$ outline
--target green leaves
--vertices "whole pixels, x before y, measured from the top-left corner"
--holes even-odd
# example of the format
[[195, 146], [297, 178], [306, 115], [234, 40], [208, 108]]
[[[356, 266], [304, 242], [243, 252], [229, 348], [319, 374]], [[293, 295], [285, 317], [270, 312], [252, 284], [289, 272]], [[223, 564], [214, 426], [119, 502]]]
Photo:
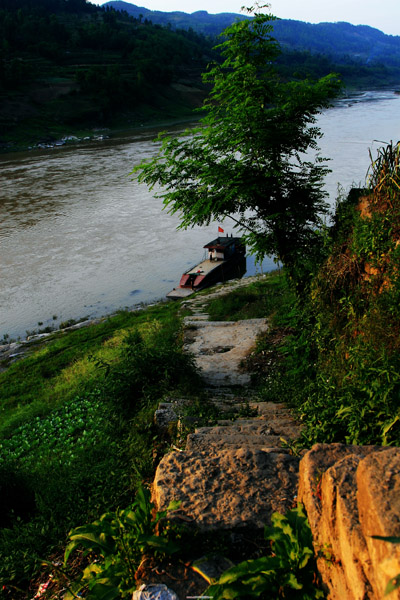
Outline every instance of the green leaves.
[[[112, 535], [111, 527], [103, 521], [97, 521], [92, 524], [76, 528], [70, 534], [71, 542], [67, 545], [64, 556], [64, 563], [66, 563], [71, 553], [78, 547], [82, 547], [90, 551], [94, 551], [99, 552], [105, 556], [112, 554], [116, 550], [116, 545]], [[108, 536], [104, 531], [104, 529], [108, 530]]]
[[159, 183], [163, 190], [157, 194], [171, 213], [179, 212], [182, 228], [202, 225], [234, 215], [234, 220], [247, 237], [246, 244], [259, 258], [274, 253], [290, 270], [292, 276], [302, 280], [310, 269], [309, 256], [314, 257], [319, 248], [315, 231], [321, 225], [320, 217], [326, 208], [321, 181], [327, 170], [319, 157], [313, 162], [304, 160], [299, 156], [309, 148], [316, 149], [320, 131], [315, 125], [315, 116], [339, 90], [336, 76], [328, 76], [313, 84], [308, 81], [283, 82], [273, 66], [279, 50], [276, 42], [271, 36], [273, 16], [262, 12], [262, 7], [251, 19], [235, 23], [223, 32], [224, 42], [218, 46], [224, 58], [223, 64], [213, 64], [203, 79], [213, 87], [204, 104], [203, 127], [186, 133], [181, 139], [164, 138], [158, 156], [149, 162], [142, 162], [133, 172], [139, 180], [152, 187]]
[[291, 598], [295, 600], [307, 600], [323, 598], [325, 594], [314, 585], [316, 571], [311, 531], [302, 507], [300, 505], [284, 515], [275, 512], [271, 517], [272, 525], [265, 528], [265, 539], [272, 541], [272, 555], [242, 562], [223, 573], [217, 582], [213, 583], [207, 590], [205, 595], [213, 597], [214, 600], [244, 598], [263, 598], [273, 600], [280, 598]]
[[[152, 514], [154, 507], [150, 500], [150, 493], [148, 489], [141, 487], [132, 506], [124, 510], [106, 513], [93, 523], [76, 528], [70, 532], [70, 542], [65, 550], [64, 561], [65, 567], [72, 552], [79, 548], [83, 548], [85, 554], [95, 554], [95, 560], [86, 567], [65, 598], [69, 600], [76, 597], [76, 593], [88, 586], [89, 591], [87, 596], [88, 600], [109, 600], [128, 597], [135, 589], [135, 572], [144, 553], [151, 552], [166, 555], [172, 554], [178, 550], [178, 546], [168, 538], [160, 523], [166, 520], [167, 511], [162, 512], [157, 514], [153, 521]], [[179, 503], [172, 503], [167, 510], [175, 510]]]
[[93, 391], [92, 393], [74, 397], [71, 402], [54, 411], [49, 415], [41, 418], [37, 417], [30, 422], [15, 429], [12, 435], [0, 441], [0, 465], [10, 461], [17, 461], [27, 467], [48, 461], [50, 456], [53, 461], [56, 455], [64, 465], [72, 462], [75, 455], [93, 445], [97, 444], [104, 433], [100, 430], [105, 417], [105, 408], [101, 401], [99, 391]]

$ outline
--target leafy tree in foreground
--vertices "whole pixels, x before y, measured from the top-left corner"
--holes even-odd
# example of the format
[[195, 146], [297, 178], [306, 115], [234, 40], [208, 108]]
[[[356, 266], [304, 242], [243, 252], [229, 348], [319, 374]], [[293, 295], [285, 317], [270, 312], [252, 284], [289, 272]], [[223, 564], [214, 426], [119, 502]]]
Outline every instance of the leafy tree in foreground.
[[161, 136], [162, 144], [159, 152], [153, 160], [141, 163], [133, 172], [139, 172], [138, 180], [151, 186], [161, 183], [162, 191], [158, 194], [172, 213], [178, 212], [181, 216], [181, 227], [186, 228], [231, 216], [245, 233], [249, 247], [260, 258], [274, 253], [288, 268], [291, 274], [299, 276], [299, 266], [315, 245], [321, 212], [327, 211], [321, 182], [327, 170], [322, 159], [308, 160], [303, 155], [308, 149], [317, 150], [316, 140], [322, 135], [315, 125], [316, 115], [339, 90], [337, 76], [329, 75], [313, 83], [308, 80], [283, 82], [277, 74], [273, 63], [279, 53], [278, 45], [271, 36], [273, 15], [256, 12], [253, 19], [236, 22], [223, 32], [224, 41], [218, 46], [224, 59], [222, 64], [213, 64], [203, 79], [213, 87], [202, 108], [206, 113], [199, 128], [188, 132], [180, 139]]

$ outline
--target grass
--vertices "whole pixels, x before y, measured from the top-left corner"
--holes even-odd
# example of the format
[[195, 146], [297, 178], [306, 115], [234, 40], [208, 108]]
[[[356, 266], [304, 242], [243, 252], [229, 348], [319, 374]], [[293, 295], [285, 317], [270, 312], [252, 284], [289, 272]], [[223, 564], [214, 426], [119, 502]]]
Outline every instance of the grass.
[[122, 312], [96, 325], [66, 333], [59, 333], [40, 346], [29, 356], [14, 364], [0, 375], [1, 412], [0, 441], [0, 597], [25, 598], [31, 597], [28, 591], [29, 582], [43, 559], [63, 544], [69, 529], [95, 518], [102, 512], [129, 504], [135, 491], [143, 480], [152, 478], [154, 467], [152, 451], [157, 435], [153, 425], [153, 416], [157, 403], [165, 395], [182, 394], [200, 386], [190, 357], [182, 353], [181, 319], [178, 315], [179, 305], [165, 302], [134, 313]]
[[280, 276], [279, 271], [275, 271], [266, 275], [262, 278], [246, 287], [237, 289], [222, 297], [213, 299], [207, 304], [207, 309], [210, 321], [219, 321], [223, 320], [232, 321], [255, 318], [264, 318], [270, 315], [276, 311], [281, 302], [286, 302], [290, 305], [294, 299], [287, 294], [287, 284], [284, 278]]
[[135, 328], [143, 330], [148, 329], [150, 322], [175, 318], [177, 306], [166, 304], [150, 307], [145, 311], [121, 312], [99, 324], [69, 332], [54, 334], [50, 341], [42, 342], [32, 354], [24, 359], [11, 365], [8, 370], [0, 374], [0, 438], [25, 421], [38, 416], [44, 416], [79, 393], [87, 392], [100, 384], [104, 374], [95, 367], [96, 360], [109, 361], [117, 360], [122, 350], [124, 338]]

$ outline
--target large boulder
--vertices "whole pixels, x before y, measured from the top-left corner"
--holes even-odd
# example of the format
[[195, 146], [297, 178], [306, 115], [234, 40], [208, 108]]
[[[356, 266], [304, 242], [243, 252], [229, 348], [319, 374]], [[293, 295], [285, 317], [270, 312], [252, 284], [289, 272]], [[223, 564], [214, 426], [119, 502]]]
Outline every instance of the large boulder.
[[[369, 446], [348, 446], [340, 444], [316, 444], [303, 458], [300, 464], [299, 483], [299, 500], [305, 505], [313, 535], [315, 549], [318, 555], [318, 568], [329, 591], [329, 600], [382, 600], [388, 579], [400, 573], [400, 546], [374, 539], [373, 535], [388, 536], [400, 536], [400, 449]], [[400, 598], [400, 593], [396, 591], [389, 598]]]

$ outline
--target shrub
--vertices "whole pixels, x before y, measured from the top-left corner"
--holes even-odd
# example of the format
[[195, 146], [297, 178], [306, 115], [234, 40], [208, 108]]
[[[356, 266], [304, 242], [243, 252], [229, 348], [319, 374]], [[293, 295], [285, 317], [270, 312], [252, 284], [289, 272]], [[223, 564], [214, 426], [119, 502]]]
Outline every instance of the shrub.
[[79, 527], [71, 531], [69, 535], [71, 541], [66, 548], [64, 562], [65, 567], [71, 553], [78, 548], [83, 548], [86, 555], [94, 552], [95, 558], [83, 571], [77, 581], [71, 586], [71, 590], [64, 596], [66, 600], [78, 597], [83, 589], [89, 591], [85, 596], [88, 600], [106, 598], [110, 600], [130, 597], [136, 588], [135, 574], [144, 553], [149, 552], [170, 555], [178, 550], [178, 546], [168, 538], [166, 515], [168, 510], [174, 510], [179, 504], [172, 503], [166, 511], [158, 512], [153, 520], [154, 505], [150, 502], [150, 493], [148, 489], [140, 487], [134, 503], [128, 509], [106, 513], [93, 523]]
[[146, 337], [138, 331], [134, 331], [125, 338], [123, 351], [120, 360], [116, 363], [99, 365], [106, 369], [105, 394], [118, 406], [124, 411], [130, 413], [138, 409], [139, 401], [156, 397], [160, 398], [168, 391], [175, 388], [190, 389], [195, 382], [198, 386], [200, 381], [191, 356], [184, 353], [176, 343], [177, 332], [172, 328], [166, 330], [158, 328], [155, 323], [155, 329]]
[[281, 598], [296, 600], [309, 600], [324, 598], [324, 594], [316, 584], [317, 579], [311, 531], [306, 517], [300, 504], [296, 509], [290, 510], [284, 515], [275, 512], [271, 517], [272, 525], [265, 528], [265, 538], [271, 541], [272, 547], [272, 555], [245, 561], [229, 569], [222, 574], [217, 582], [213, 583], [204, 594], [217, 600], [236, 598], [260, 598], [274, 600]]

